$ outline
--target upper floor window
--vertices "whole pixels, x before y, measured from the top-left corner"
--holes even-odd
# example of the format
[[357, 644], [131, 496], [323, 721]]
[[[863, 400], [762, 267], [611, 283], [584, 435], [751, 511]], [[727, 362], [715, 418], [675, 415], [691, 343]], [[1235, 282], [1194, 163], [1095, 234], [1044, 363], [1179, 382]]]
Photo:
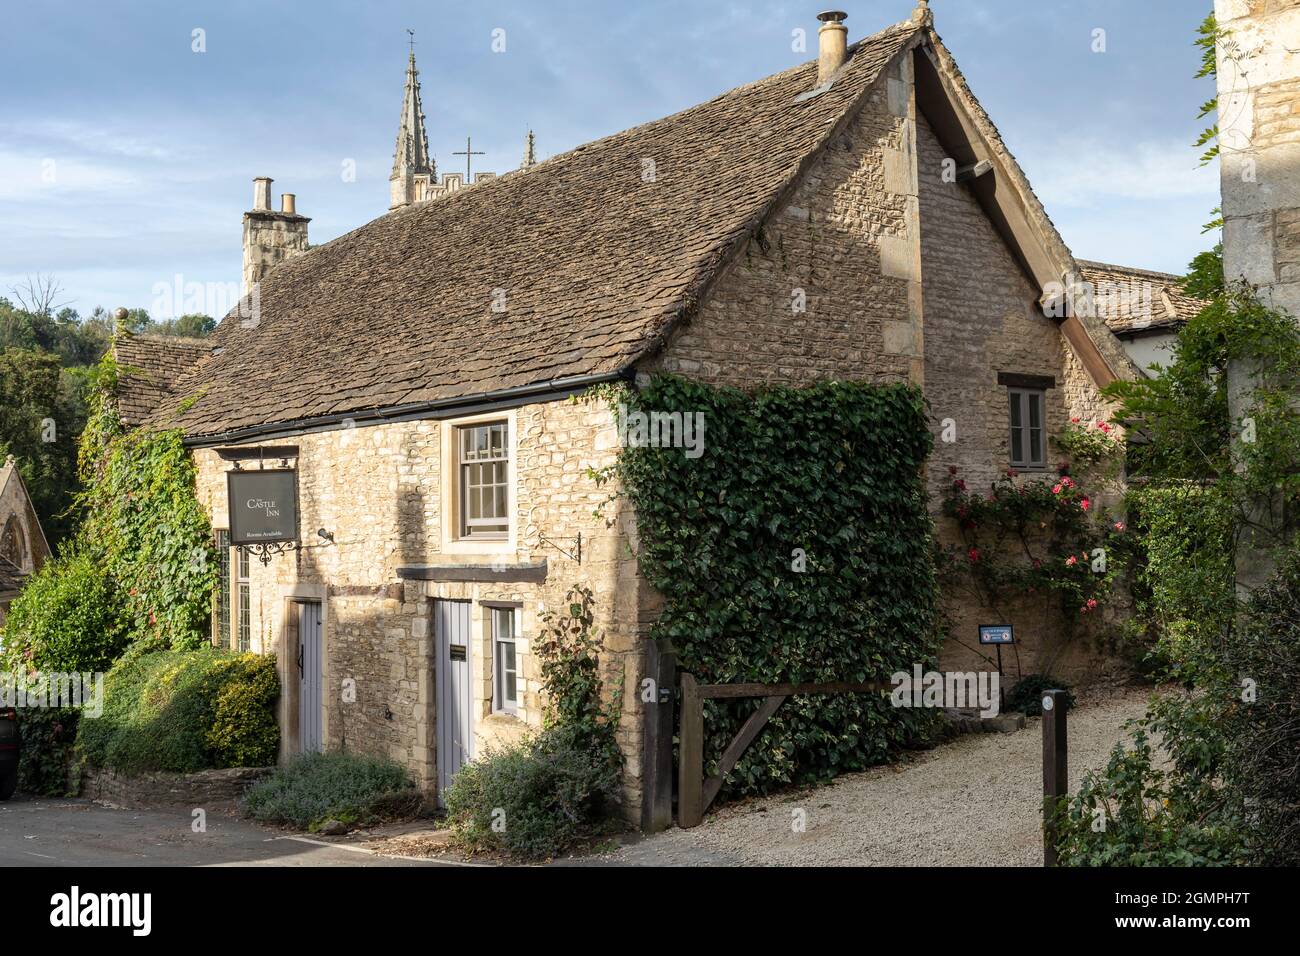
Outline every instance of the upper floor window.
[[505, 539], [509, 531], [509, 445], [508, 422], [500, 421], [462, 427], [458, 429], [460, 533], [461, 538], [486, 539]]
[[1040, 389], [1010, 388], [1009, 393], [1010, 433], [1010, 465], [1016, 468], [1033, 469], [1046, 467], [1045, 392]]

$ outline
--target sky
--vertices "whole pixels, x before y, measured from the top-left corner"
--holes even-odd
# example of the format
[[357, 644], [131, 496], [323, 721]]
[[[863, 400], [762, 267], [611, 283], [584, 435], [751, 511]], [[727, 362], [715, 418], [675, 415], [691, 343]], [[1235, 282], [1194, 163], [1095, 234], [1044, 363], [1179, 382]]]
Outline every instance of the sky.
[[[241, 280], [241, 214], [251, 206], [254, 176], [271, 176], [274, 194], [293, 192], [316, 245], [384, 215], [408, 49], [406, 29], [413, 29], [430, 142], [440, 172], [463, 170], [466, 137], [473, 137], [476, 170], [504, 172], [519, 166], [528, 128], [535, 129], [540, 158], [671, 113], [812, 58], [791, 48], [801, 27], [816, 50], [817, 4], [731, 0], [444, 2], [305, 0], [0, 0], [0, 297], [38, 272], [58, 278], [64, 302], [86, 315], [96, 306], [146, 308], [159, 320], [188, 311], [225, 312], [224, 291]], [[1200, 59], [1192, 40], [1211, 0], [931, 0], [938, 30], [1076, 257], [1179, 273], [1214, 240], [1200, 231], [1218, 202], [1217, 168], [1197, 168], [1198, 107], [1214, 95], [1211, 81], [1194, 79]], [[908, 17], [916, 0], [845, 2], [850, 41]]]

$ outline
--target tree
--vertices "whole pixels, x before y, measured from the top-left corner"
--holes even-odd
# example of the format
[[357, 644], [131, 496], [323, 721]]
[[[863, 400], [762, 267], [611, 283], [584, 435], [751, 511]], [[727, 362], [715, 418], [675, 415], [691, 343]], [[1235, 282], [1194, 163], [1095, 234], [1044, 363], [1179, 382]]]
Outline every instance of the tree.
[[47, 352], [9, 348], [0, 352], [0, 456], [13, 454], [51, 545], [71, 532], [72, 520], [68, 513], [77, 487], [76, 442], [85, 420], [83, 391], [85, 378], [61, 370], [59, 356]]
[[216, 320], [207, 315], [199, 313], [189, 313], [176, 318], [157, 323], [151, 331], [157, 334], [196, 338], [205, 337], [214, 330], [217, 324]]
[[23, 284], [10, 289], [22, 310], [35, 315], [50, 317], [67, 303], [62, 300], [64, 293], [61, 283], [52, 275], [39, 273], [27, 278]]

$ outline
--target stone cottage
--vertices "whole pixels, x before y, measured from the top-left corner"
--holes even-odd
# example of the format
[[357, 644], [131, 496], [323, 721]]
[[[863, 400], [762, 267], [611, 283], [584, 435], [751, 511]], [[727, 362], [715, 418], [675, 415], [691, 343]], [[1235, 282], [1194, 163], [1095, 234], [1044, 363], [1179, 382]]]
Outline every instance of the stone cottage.
[[[619, 439], [611, 410], [583, 394], [593, 386], [671, 372], [718, 384], [806, 383], [828, 378], [914, 382], [925, 390], [936, 421], [955, 420], [959, 440], [937, 443], [930, 474], [936, 496], [953, 464], [974, 482], [993, 482], [1011, 463], [1030, 474], [1050, 468], [1045, 438], [1073, 417], [1104, 417], [1099, 387], [1140, 373], [1113, 332], [1090, 309], [1073, 310], [1081, 271], [938, 36], [924, 1], [912, 17], [849, 46], [843, 13], [821, 15], [819, 60], [755, 82], [688, 109], [431, 201], [407, 203], [346, 235], [269, 267], [255, 290], [255, 307], [227, 317], [183, 376], [142, 360], [127, 381], [153, 383], [151, 424], [183, 427], [198, 467], [198, 490], [228, 561], [213, 623], [217, 643], [277, 655], [284, 684], [282, 723], [285, 752], [342, 746], [394, 756], [434, 790], [464, 761], [540, 720], [542, 700], [529, 640], [574, 583], [592, 589], [612, 674], [622, 674], [627, 690], [619, 738], [627, 756], [627, 806], [634, 819], [644, 801], [646, 717], [637, 691], [658, 602], [637, 573], [635, 516], [622, 507], [592, 518], [609, 493], [587, 475], [615, 460]], [[267, 464], [297, 468], [300, 547], [267, 561], [228, 547], [227, 472]], [[1022, 653], [1032, 657], [1050, 624], [1022, 620]], [[951, 661], [987, 667], [955, 648]]]

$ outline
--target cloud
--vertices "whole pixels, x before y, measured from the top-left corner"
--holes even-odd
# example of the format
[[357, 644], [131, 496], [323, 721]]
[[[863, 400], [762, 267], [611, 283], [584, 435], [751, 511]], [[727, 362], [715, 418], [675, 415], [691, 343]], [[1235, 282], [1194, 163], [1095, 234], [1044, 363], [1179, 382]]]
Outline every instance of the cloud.
[[1057, 141], [1038, 156], [1024, 156], [1024, 164], [1036, 192], [1048, 209], [1061, 206], [1092, 207], [1109, 200], [1162, 200], [1184, 198], [1205, 198], [1207, 211], [1218, 202], [1218, 166], [1198, 168], [1194, 152], [1187, 143], [1179, 141], [1146, 142], [1118, 145], [1094, 138], [1067, 138], [1065, 143]]

